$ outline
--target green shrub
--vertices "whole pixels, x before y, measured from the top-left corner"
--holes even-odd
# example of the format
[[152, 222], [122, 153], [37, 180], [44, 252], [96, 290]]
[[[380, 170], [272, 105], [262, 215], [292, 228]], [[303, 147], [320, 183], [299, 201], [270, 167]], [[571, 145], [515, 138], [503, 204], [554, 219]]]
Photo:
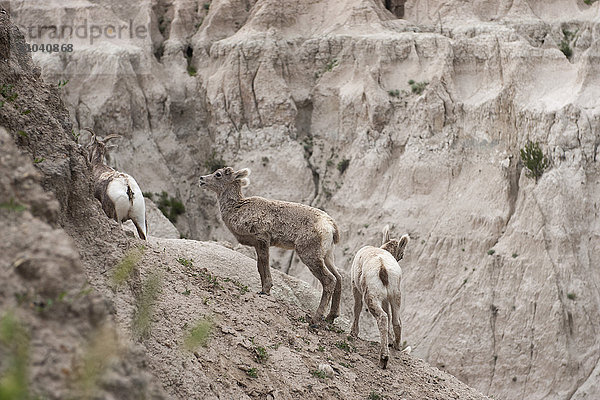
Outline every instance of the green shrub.
[[350, 160], [350, 159], [343, 158], [337, 165], [337, 168], [341, 175], [342, 174], [343, 174], [349, 166]]
[[258, 377], [257, 372], [257, 370], [254, 366], [253, 368], [249, 368], [247, 371], [247, 375], [252, 378], [256, 378]]
[[571, 300], [575, 300], [576, 298], [576, 294], [572, 292], [571, 292], [567, 294], [567, 298]]
[[489, 249], [491, 250], [488, 250], [487, 254], [489, 255], [493, 255], [495, 252], [495, 250], [493, 249]]
[[217, 170], [223, 168], [227, 166], [227, 163], [219, 156], [217, 156], [216, 151], [213, 151], [205, 162], [204, 164], [207, 170], [211, 173]]
[[560, 50], [569, 60], [573, 53], [568, 41], [565, 39], [563, 39], [559, 44], [558, 46]]
[[316, 377], [323, 380], [327, 378], [325, 371], [319, 370], [320, 369], [316, 369], [309, 372]]
[[408, 81], [408, 82], [411, 87], [412, 92], [416, 94], [421, 94], [425, 89], [428, 84], [428, 81], [416, 82], [412, 79]]
[[185, 208], [183, 204], [180, 200], [169, 195], [166, 191], [162, 191], [157, 202], [157, 206], [164, 216], [168, 218], [171, 222], [176, 223], [179, 215], [185, 213]]
[[192, 76], [196, 76], [197, 73], [196, 68], [190, 65], [187, 69], [188, 75], [194, 77]]
[[524, 164], [527, 169], [526, 175], [537, 180], [541, 177], [544, 171], [549, 165], [549, 161], [540, 148], [538, 143], [529, 141], [520, 151], [521, 158]]
[[398, 91], [400, 90], [396, 89], [394, 90], [390, 90], [388, 91], [388, 95], [394, 97], [399, 97], [400, 92]]

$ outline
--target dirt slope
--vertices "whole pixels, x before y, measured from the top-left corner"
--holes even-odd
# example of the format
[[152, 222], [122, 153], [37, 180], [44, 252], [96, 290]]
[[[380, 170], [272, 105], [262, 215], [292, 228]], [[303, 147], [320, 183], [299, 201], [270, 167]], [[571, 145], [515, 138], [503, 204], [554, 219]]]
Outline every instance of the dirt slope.
[[[159, 239], [151, 237], [139, 262], [139, 273], [132, 274], [128, 285], [124, 285], [114, 293], [105, 289], [107, 297], [112, 297], [117, 309], [117, 317], [123, 330], [136, 337], [135, 313], [150, 281], [158, 277], [159, 283], [152, 309], [152, 316], [148, 335], [140, 340], [147, 351], [149, 365], [155, 375], [160, 378], [167, 392], [175, 398], [280, 399], [320, 398], [325, 399], [366, 399], [372, 392], [386, 399], [480, 399], [487, 398], [448, 374], [410, 356], [393, 351], [389, 369], [384, 371], [377, 366], [378, 343], [359, 340], [348, 339], [348, 322], [338, 320], [335, 324], [312, 330], [306, 322], [306, 314], [316, 307], [319, 294], [306, 283], [274, 270], [273, 296], [259, 296], [260, 287], [255, 261], [236, 252], [213, 243], [188, 240]], [[206, 319], [213, 327], [207, 343], [187, 350], [184, 344], [186, 336], [197, 323]], [[332, 377], [320, 378], [311, 374], [323, 363], [329, 363], [335, 372]], [[91, 283], [101, 291], [107, 286], [100, 280]]]

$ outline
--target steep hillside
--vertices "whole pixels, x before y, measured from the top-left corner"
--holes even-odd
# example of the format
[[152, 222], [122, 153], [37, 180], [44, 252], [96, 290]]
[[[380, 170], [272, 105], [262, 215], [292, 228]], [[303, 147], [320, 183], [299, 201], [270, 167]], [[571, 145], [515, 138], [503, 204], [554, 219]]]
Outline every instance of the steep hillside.
[[[325, 209], [339, 222], [343, 238], [336, 254], [339, 267], [347, 270], [353, 253], [364, 244], [377, 244], [381, 227], [390, 222], [395, 233], [409, 232], [413, 240], [404, 260], [404, 332], [416, 355], [491, 396], [510, 399], [600, 398], [600, 273], [594, 260], [598, 259], [600, 226], [597, 201], [600, 185], [597, 154], [600, 137], [599, 70], [600, 6], [597, 1], [569, 0], [470, 1], [284, 0], [153, 1], [131, 8], [112, 0], [74, 3], [67, 9], [58, 1], [39, 3], [10, 1], [12, 18], [23, 28], [59, 24], [94, 23], [144, 27], [148, 34], [125, 39], [73, 39], [75, 52], [67, 54], [34, 53], [34, 58], [48, 82], [69, 81], [60, 92], [76, 127], [92, 126], [101, 134], [117, 131], [126, 137], [110, 158], [112, 164], [136, 176], [144, 191], [165, 191], [184, 200], [187, 212], [176, 224], [183, 235], [196, 239], [234, 240], [219, 221], [214, 197], [197, 188], [196, 177], [223, 163], [254, 169], [249, 193], [308, 203]], [[552, 164], [539, 180], [527, 177], [518, 152], [529, 140], [539, 142]], [[316, 284], [305, 268], [290, 253], [275, 253], [273, 265]], [[349, 316], [351, 300], [344, 298], [345, 316]], [[365, 338], [378, 338], [372, 325]]]
[[[216, 244], [184, 240], [151, 238], [146, 243], [133, 238], [105, 216], [91, 192], [89, 167], [55, 87], [44, 83], [26, 53], [23, 37], [0, 8], [0, 226], [0, 399], [132, 399], [195, 398], [336, 398], [361, 399], [365, 397], [395, 399], [450, 398], [479, 399], [487, 398], [447, 374], [405, 354], [396, 354], [390, 369], [384, 372], [375, 365], [375, 343], [349, 340], [341, 328], [332, 326], [310, 331], [303, 315], [314, 307], [317, 293], [305, 283], [280, 273], [275, 275], [276, 288], [272, 297], [258, 297], [255, 261]], [[155, 232], [177, 237], [176, 231], [150, 202], [148, 207]], [[318, 373], [319, 362], [331, 364], [330, 374]]]

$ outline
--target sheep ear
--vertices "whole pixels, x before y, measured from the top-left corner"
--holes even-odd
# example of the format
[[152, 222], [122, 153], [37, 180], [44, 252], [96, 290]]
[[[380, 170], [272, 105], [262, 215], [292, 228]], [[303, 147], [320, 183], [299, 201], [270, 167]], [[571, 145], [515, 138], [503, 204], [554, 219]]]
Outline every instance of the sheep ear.
[[245, 187], [249, 185], [250, 183], [249, 179], [247, 178], [243, 178], [239, 181], [241, 181], [241, 187]]
[[409, 242], [410, 240], [410, 238], [408, 234], [406, 234], [402, 236], [399, 243], [399, 247], [402, 249], [404, 249]]
[[390, 240], [389, 235], [389, 225], [386, 225], [383, 229], [382, 233], [383, 233], [382, 245], [386, 243]]
[[236, 179], [241, 179], [245, 178], [249, 176], [251, 172], [250, 169], [246, 168], [245, 168], [235, 172], [234, 177]]
[[230, 175], [232, 174], [234, 170], [230, 167], [226, 167], [224, 170], [224, 174], [226, 175]]

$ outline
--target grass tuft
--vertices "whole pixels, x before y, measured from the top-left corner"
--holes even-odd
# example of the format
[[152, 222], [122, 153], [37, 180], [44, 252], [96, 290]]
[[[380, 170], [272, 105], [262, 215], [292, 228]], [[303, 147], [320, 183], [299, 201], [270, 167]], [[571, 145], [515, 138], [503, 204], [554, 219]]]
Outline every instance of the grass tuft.
[[137, 266], [140, 261], [142, 257], [144, 252], [143, 248], [137, 247], [131, 249], [126, 253], [124, 257], [113, 269], [111, 278], [112, 284], [115, 289], [125, 282], [131, 275]]
[[141, 292], [136, 299], [136, 311], [135, 311], [132, 323], [132, 329], [135, 337], [139, 339], [145, 339], [149, 337], [151, 325], [151, 321], [156, 301], [162, 285], [162, 278], [159, 273], [153, 273], [143, 282]]
[[213, 322], [207, 318], [203, 318], [198, 320], [194, 325], [187, 333], [184, 340], [184, 346], [187, 350], [192, 351], [196, 349], [200, 346], [207, 347], [211, 332], [212, 332], [213, 328]]
[[0, 380], [0, 399], [31, 399], [29, 392], [28, 375], [29, 353], [29, 337], [27, 331], [14, 315], [10, 312], [3, 315], [0, 319], [0, 354], [2, 354], [2, 360], [1, 364], [3, 368]]

